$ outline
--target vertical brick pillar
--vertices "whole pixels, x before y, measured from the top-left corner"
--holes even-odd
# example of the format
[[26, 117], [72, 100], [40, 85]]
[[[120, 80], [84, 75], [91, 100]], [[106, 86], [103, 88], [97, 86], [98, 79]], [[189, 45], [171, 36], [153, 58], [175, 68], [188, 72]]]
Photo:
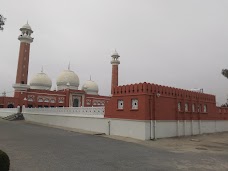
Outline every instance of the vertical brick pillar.
[[113, 95], [113, 88], [114, 86], [118, 86], [118, 65], [112, 65], [112, 75], [111, 88], [111, 92]]
[[19, 55], [18, 62], [17, 71], [16, 80], [16, 84], [27, 84], [28, 76], [29, 59], [30, 48], [30, 44], [29, 43], [21, 42], [20, 45]]
[[115, 52], [111, 55], [112, 59], [111, 61], [112, 67], [112, 73], [111, 88], [111, 94], [113, 94], [113, 88], [114, 86], [118, 86], [118, 65], [120, 64], [119, 57], [120, 57], [118, 53], [117, 53], [115, 49]]

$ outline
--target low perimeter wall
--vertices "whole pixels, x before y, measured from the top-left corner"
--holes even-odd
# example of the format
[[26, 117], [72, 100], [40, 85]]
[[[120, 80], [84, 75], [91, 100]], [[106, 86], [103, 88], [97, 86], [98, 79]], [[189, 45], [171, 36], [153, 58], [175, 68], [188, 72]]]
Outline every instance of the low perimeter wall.
[[13, 114], [15, 114], [20, 112], [20, 108], [0, 108], [0, 118], [3, 118]]
[[66, 115], [54, 114], [36, 114], [24, 113], [25, 120], [38, 123], [69, 128], [73, 128], [100, 133], [104, 133], [107, 135], [116, 135], [125, 137], [129, 137], [142, 140], [146, 140], [159, 138], [172, 137], [194, 135], [206, 133], [211, 133], [228, 131], [228, 121], [222, 120], [221, 121], [217, 120], [208, 120], [176, 121], [167, 121], [159, 120], [161, 121], [155, 120], [149, 121], [117, 119], [101, 118], [83, 117]]
[[123, 120], [116, 119], [98, 118], [93, 118], [76, 116], [62, 115], [62, 116], [58, 114], [58, 115], [51, 114], [51, 115], [48, 114], [44, 115], [23, 113], [24, 117], [26, 121], [28, 121], [45, 124], [49, 125], [58, 126], [69, 128], [74, 128], [89, 131], [96, 133], [104, 133], [107, 135], [116, 135], [126, 137], [130, 137], [132, 138], [144, 140], [149, 139], [148, 136], [147, 132], [149, 123], [149, 121], [145, 121]]

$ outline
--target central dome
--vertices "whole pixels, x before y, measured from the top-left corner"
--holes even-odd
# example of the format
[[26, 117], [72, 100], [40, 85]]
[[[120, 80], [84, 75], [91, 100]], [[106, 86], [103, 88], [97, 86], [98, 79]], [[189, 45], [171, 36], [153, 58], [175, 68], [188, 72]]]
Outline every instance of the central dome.
[[51, 79], [44, 73], [43, 72], [36, 74], [30, 81], [30, 88], [33, 89], [46, 90], [50, 90], [52, 86], [52, 82]]
[[65, 70], [60, 73], [60, 74], [57, 78], [56, 85], [57, 83], [57, 90], [69, 89], [73, 89], [78, 90], [79, 82], [79, 78], [73, 71], [69, 70]]

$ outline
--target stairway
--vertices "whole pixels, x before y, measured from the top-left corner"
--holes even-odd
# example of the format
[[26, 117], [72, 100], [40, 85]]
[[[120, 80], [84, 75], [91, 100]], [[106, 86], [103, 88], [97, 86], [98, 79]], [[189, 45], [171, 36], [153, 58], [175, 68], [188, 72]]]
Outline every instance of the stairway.
[[2, 119], [10, 121], [20, 120], [24, 120], [23, 114], [21, 113], [16, 113], [18, 114], [13, 114], [3, 118]]

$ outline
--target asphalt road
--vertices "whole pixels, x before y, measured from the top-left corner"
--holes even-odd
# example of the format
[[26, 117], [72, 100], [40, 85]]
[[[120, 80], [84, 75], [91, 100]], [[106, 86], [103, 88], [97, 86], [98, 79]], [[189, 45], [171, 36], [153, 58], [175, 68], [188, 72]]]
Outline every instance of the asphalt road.
[[6, 121], [0, 120], [0, 148], [9, 155], [11, 162], [11, 170], [20, 171], [53, 171], [64, 170], [69, 171], [74, 170], [97, 170], [101, 171], [134, 170], [186, 170], [216, 170], [213, 166], [217, 165], [221, 167], [215, 167], [221, 170], [226, 170], [228, 156], [204, 153], [196, 153], [188, 152], [178, 153], [172, 152], [166, 149], [145, 146], [143, 145], [116, 140], [100, 136], [84, 134], [53, 128], [30, 124], [23, 121]]

